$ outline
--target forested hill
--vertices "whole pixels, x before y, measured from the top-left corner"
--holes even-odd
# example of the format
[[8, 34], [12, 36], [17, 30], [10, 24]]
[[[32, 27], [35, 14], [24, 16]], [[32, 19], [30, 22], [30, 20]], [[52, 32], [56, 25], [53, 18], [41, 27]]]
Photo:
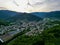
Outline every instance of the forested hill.
[[42, 18], [55, 18], [53, 19], [57, 18], [55, 19], [60, 19], [60, 11], [52, 11], [50, 12], [35, 12], [31, 13]]

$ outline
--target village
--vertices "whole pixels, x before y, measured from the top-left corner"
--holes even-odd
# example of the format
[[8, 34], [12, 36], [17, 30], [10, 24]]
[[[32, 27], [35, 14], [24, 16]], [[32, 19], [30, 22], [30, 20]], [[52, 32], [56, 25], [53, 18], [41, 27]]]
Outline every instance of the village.
[[[26, 34], [25, 32], [25, 35], [30, 35], [28, 36], [33, 35], [40, 34], [42, 31], [48, 28], [50, 28], [54, 26], [58, 25], [60, 24], [46, 24], [48, 23], [50, 19], [43, 19], [42, 21], [34, 22], [36, 21], [29, 22], [25, 22], [23, 21], [10, 23], [10, 25], [8, 26], [1, 25], [0, 28], [0, 41], [3, 42], [4, 42], [10, 39], [15, 35], [24, 31], [24, 30], [28, 30]], [[50, 20], [53, 22], [55, 20]]]

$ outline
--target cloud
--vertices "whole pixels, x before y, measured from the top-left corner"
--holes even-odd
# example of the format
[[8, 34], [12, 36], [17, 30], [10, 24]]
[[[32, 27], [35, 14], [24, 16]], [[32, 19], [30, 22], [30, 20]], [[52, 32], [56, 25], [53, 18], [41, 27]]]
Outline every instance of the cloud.
[[51, 11], [60, 10], [60, 0], [46, 0], [45, 2], [47, 6], [45, 7], [49, 10], [47, 11]]
[[[60, 10], [60, 0], [4, 0], [0, 0], [0, 7], [4, 7], [10, 10], [22, 12], [37, 12], [35, 11], [39, 12], [43, 12], [41, 11], [45, 12], [44, 11], [46, 12], [47, 11], [51, 11]], [[29, 5], [28, 6], [28, 1], [29, 1]]]

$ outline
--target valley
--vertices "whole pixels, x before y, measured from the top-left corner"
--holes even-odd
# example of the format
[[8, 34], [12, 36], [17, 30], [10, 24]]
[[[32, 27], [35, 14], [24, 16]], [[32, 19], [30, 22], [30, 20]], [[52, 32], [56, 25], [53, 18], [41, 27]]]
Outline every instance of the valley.
[[[3, 12], [1, 13], [0, 14], [1, 18], [0, 16], [0, 41], [1, 43], [0, 44], [3, 45], [25, 45], [23, 44], [28, 45], [54, 45], [56, 42], [56, 45], [57, 45], [60, 39], [60, 34], [59, 36], [60, 32], [60, 19], [56, 17], [60, 17], [58, 16], [54, 16], [56, 15], [60, 15], [60, 14], [55, 12], [55, 15], [47, 17], [42, 18], [42, 17], [36, 15], [31, 13], [22, 13], [10, 11], [4, 10], [0, 12]], [[39, 15], [43, 15], [41, 14], [39, 14]], [[4, 12], [7, 11], [6, 13]], [[47, 15], [49, 14], [44, 14]], [[51, 13], [50, 15], [52, 15]], [[55, 43], [54, 41], [55, 39]]]

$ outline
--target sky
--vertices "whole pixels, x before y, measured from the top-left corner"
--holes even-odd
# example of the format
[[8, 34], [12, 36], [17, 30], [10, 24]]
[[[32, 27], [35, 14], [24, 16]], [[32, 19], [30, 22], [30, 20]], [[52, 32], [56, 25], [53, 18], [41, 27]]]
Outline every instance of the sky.
[[0, 0], [0, 10], [10, 10], [20, 12], [43, 12], [56, 11], [60, 11], [60, 0]]

